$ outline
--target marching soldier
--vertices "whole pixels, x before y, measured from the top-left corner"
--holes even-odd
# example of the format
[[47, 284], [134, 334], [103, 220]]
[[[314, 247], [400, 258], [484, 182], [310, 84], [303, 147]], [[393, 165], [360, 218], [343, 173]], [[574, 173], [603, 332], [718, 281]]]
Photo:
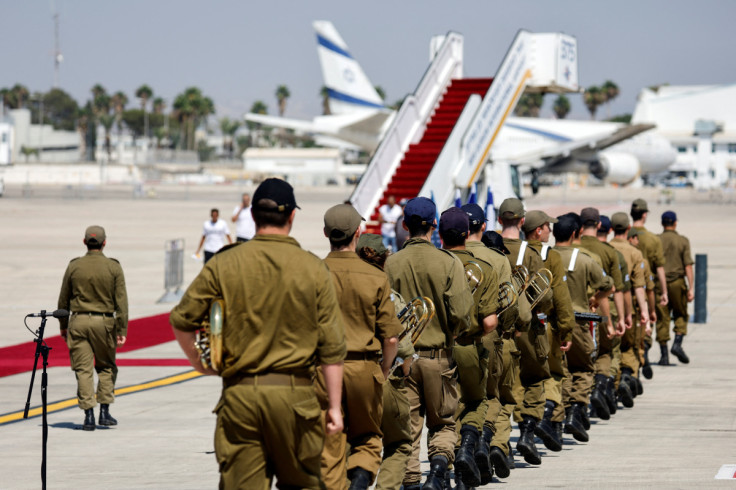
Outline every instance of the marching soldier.
[[413, 364], [408, 381], [408, 397], [412, 408], [411, 417], [413, 440], [413, 451], [403, 483], [405, 490], [419, 489], [421, 474], [419, 459], [421, 437], [425, 416], [429, 434], [428, 452], [431, 469], [423, 488], [430, 490], [443, 488], [448, 465], [453, 462], [456, 439], [454, 415], [457, 407], [456, 367], [452, 358], [453, 339], [468, 330], [473, 299], [468, 287], [461, 261], [449, 252], [436, 249], [430, 242], [433, 229], [436, 225], [436, 207], [432, 201], [422, 196], [409, 200], [404, 210], [404, 225], [410, 233], [410, 238], [401, 250], [387, 259], [385, 267], [392, 287], [408, 301], [419, 296], [426, 296], [433, 301], [437, 313], [428, 324], [415, 345], [416, 352], [419, 357]]
[[[383, 386], [397, 353], [397, 337], [402, 331], [391, 298], [391, 289], [385, 272], [362, 261], [356, 253], [362, 218], [351, 204], [339, 204], [329, 209], [324, 216], [324, 234], [329, 239], [331, 250], [325, 261], [333, 280], [344, 323], [347, 351], [343, 372], [342, 407], [345, 419], [344, 433], [326, 436], [322, 459], [322, 474], [325, 485], [332, 489], [346, 488], [346, 475], [352, 490], [364, 490], [372, 485], [381, 461], [381, 424], [383, 405]], [[318, 378], [321, 393], [324, 384], [321, 374]]]
[[[215, 451], [220, 472], [220, 489], [270, 488], [274, 474], [280, 487], [319, 488], [323, 486], [320, 476], [320, 462], [324, 433], [335, 434], [342, 431], [341, 399], [342, 365], [345, 354], [344, 327], [332, 279], [322, 260], [301, 248], [289, 234], [295, 218], [297, 206], [291, 185], [279, 179], [266, 179], [253, 194], [252, 212], [257, 232], [252, 240], [221, 252], [210, 260], [190, 285], [180, 303], [172, 311], [170, 319], [177, 340], [193, 367], [204, 374], [219, 374], [223, 379], [222, 395], [216, 407]], [[205, 369], [195, 348], [195, 332], [206, 318], [211, 304], [220, 297], [224, 305], [221, 370]], [[321, 410], [312, 381], [315, 362], [320, 363], [325, 380], [328, 402], [324, 431], [321, 419]]]
[[687, 303], [694, 301], [694, 284], [693, 261], [690, 250], [689, 239], [677, 233], [677, 217], [675, 212], [667, 211], [662, 214], [661, 221], [664, 231], [659, 236], [661, 241], [666, 262], [664, 266], [668, 305], [660, 310], [662, 314], [662, 321], [657, 324], [657, 336], [660, 343], [669, 341], [669, 331], [670, 319], [674, 320], [675, 339], [670, 352], [676, 356], [680, 362], [687, 364], [689, 360], [682, 347], [683, 338], [687, 335], [688, 316]]

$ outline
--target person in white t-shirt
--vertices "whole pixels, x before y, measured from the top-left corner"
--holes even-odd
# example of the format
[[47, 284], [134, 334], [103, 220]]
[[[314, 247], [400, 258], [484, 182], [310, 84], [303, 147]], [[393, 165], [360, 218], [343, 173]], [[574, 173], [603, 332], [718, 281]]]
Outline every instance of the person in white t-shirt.
[[228, 243], [232, 243], [232, 241], [226, 221], [219, 219], [219, 209], [211, 209], [211, 219], [204, 222], [202, 237], [195, 255], [199, 255], [200, 250], [204, 249], [204, 263], [206, 264], [209, 259], [224, 246], [226, 238]]
[[402, 209], [396, 202], [395, 196], [391, 195], [387, 199], [387, 203], [383, 205], [379, 208], [379, 221], [381, 224], [381, 233], [383, 240], [384, 246], [393, 252], [397, 251], [395, 226], [398, 219], [403, 213]]
[[254, 237], [256, 230], [254, 221], [251, 214], [251, 199], [248, 193], [244, 193], [242, 196], [242, 203], [235, 207], [231, 221], [236, 224], [236, 242], [246, 242]]

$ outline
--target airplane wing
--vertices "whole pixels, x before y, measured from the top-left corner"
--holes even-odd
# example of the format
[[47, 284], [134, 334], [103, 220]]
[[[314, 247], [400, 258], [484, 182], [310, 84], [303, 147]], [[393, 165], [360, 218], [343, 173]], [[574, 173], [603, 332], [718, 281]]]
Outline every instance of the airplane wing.
[[292, 119], [255, 113], [248, 113], [244, 115], [244, 120], [261, 124], [266, 126], [292, 129], [307, 132], [316, 132], [313, 122], [309, 121]]
[[395, 112], [393, 111], [385, 111], [377, 111], [351, 124], [346, 125], [342, 129], [350, 131], [357, 131], [366, 133], [379, 134], [384, 124]]

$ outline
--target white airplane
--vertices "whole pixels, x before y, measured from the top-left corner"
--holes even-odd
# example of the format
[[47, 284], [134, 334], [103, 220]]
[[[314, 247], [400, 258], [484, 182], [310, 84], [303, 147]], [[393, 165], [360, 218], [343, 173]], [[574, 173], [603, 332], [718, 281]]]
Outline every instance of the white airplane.
[[[589, 173], [609, 183], [628, 184], [644, 174], [662, 172], [675, 162], [676, 152], [666, 139], [650, 131], [655, 126], [647, 124], [628, 125], [619, 123], [510, 117], [504, 125], [490, 152], [490, 161], [503, 161], [533, 174], [533, 184], [539, 174], [572, 172]], [[375, 150], [395, 116], [395, 112], [385, 107], [382, 100], [358, 63], [351, 55], [346, 44], [330, 21], [315, 21], [313, 25], [317, 34], [318, 52], [332, 115], [318, 116], [312, 121], [297, 120], [251, 113], [245, 115], [246, 120], [274, 127], [283, 127], [314, 134], [318, 142], [331, 146], [344, 147], [354, 145], [369, 152]]]

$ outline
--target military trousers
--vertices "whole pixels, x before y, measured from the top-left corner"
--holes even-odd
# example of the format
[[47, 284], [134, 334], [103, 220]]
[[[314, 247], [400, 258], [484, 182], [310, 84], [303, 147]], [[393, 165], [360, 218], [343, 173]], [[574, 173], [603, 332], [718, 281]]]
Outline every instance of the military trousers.
[[[601, 374], [607, 377], [611, 376], [611, 372], [613, 351], [613, 338], [609, 339], [608, 337], [606, 324], [599, 323], [596, 329], [596, 343], [597, 347], [594, 367], [595, 365], [595, 374]], [[614, 318], [612, 314], [611, 319], [612, 324], [615, 325]]]
[[568, 393], [563, 401], [565, 406], [568, 407], [573, 403], [584, 403], [587, 405], [593, 384], [595, 367], [592, 356], [594, 355], [595, 349], [593, 338], [590, 332], [590, 326], [588, 322], [578, 322], [573, 331], [572, 342], [571, 347], [566, 354], [567, 362], [567, 367], [570, 373], [572, 383]]
[[458, 431], [461, 426], [469, 425], [481, 432], [488, 408], [488, 400], [486, 394], [488, 379], [488, 370], [490, 353], [479, 340], [465, 345], [456, 344], [453, 348], [453, 358], [457, 367], [459, 395], [459, 400], [455, 417], [457, 421]]
[[516, 340], [518, 348], [521, 353], [519, 375], [514, 391], [516, 399], [522, 402], [516, 406], [514, 415], [518, 422], [525, 416], [534, 418], [538, 421], [543, 418], [545, 400], [544, 391], [544, 382], [551, 377], [548, 360], [550, 349], [549, 342], [545, 327], [536, 318], [527, 332], [523, 332]]
[[658, 306], [658, 311], [657, 334], [657, 342], [662, 343], [669, 341], [671, 339], [669, 330], [671, 322], [674, 319], [674, 330], [675, 334], [687, 335], [688, 319], [688, 304], [687, 297], [688, 287], [685, 278], [679, 278], [667, 283], [668, 299], [668, 305], [664, 306]]
[[[344, 420], [344, 430], [340, 433], [326, 436], [321, 461], [323, 482], [330, 489], [347, 488], [347, 473], [356, 468], [361, 468], [376, 476], [381, 461], [382, 437], [381, 425], [383, 410], [383, 374], [379, 363], [375, 361], [357, 360], [345, 360], [343, 368], [342, 405]], [[318, 380], [321, 392], [324, 388], [324, 377], [319, 369]]]
[[216, 409], [215, 450], [220, 472], [220, 489], [240, 489], [269, 490], [275, 475], [277, 488], [303, 488], [312, 489], [325, 488], [320, 478], [320, 459], [323, 443], [324, 433], [321, 418], [321, 408], [312, 386], [257, 386], [235, 385], [223, 389], [221, 398]]
[[561, 343], [558, 335], [550, 328], [548, 328], [548, 339], [550, 346], [550, 353], [548, 361], [550, 370], [551, 377], [544, 381], [544, 392], [546, 401], [553, 401], [556, 405], [551, 421], [562, 422], [565, 416], [564, 408], [562, 402], [562, 386], [565, 380], [566, 375], [564, 366], [565, 360], [565, 354], [561, 349]]
[[437, 455], [445, 456], [449, 462], [454, 462], [454, 451], [457, 438], [454, 417], [458, 402], [458, 394], [456, 378], [456, 367], [453, 360], [448, 355], [450, 351], [443, 349], [435, 349], [435, 356], [427, 357], [419, 351], [420, 357], [413, 362], [411, 373], [407, 380], [407, 396], [409, 401], [412, 430], [412, 456], [409, 462], [404, 480], [404, 486], [420, 483], [421, 473], [419, 458], [422, 432], [425, 421], [429, 432], [428, 455], [430, 459]]
[[400, 488], [404, 477], [407, 465], [412, 453], [412, 436], [410, 416], [410, 406], [406, 391], [405, 381], [403, 377], [391, 375], [388, 382], [384, 384], [384, 396], [383, 415], [381, 427], [383, 432], [383, 454], [376, 482], [376, 490], [391, 490]]
[[621, 355], [621, 368], [626, 368], [631, 369], [635, 376], [638, 376], [638, 371], [640, 367], [639, 356], [639, 346], [641, 345], [642, 335], [642, 327], [638, 321], [635, 321], [633, 326], [627, 330], [621, 339], [620, 347]]
[[[67, 343], [70, 353], [70, 363], [77, 380], [77, 387], [78, 407], [84, 410], [95, 407], [97, 403], [109, 404], [114, 402], [114, 388], [118, 370], [116, 364], [116, 349], [117, 341], [114, 317], [81, 313], [75, 313], [70, 317], [67, 339]], [[98, 376], [97, 394], [95, 400], [94, 375], [95, 370]]]
[[520, 360], [520, 354], [512, 333], [501, 335], [501, 367], [497, 384], [498, 392], [498, 397], [489, 397], [489, 405], [484, 426], [489, 428], [494, 434], [490, 445], [498, 447], [507, 455], [509, 454], [509, 440], [511, 433], [511, 415], [517, 402], [513, 390], [518, 375]]
[[[665, 342], [669, 340], [669, 321], [667, 321], [665, 325], [663, 318], [663, 309], [667, 309], [658, 303], [660, 303], [662, 294], [662, 290], [658, 282], [655, 283], [655, 305], [657, 320], [656, 325], [651, 326], [654, 333], [655, 331], [658, 338], [661, 330], [665, 336], [661, 342]], [[652, 334], [647, 335], [645, 334], [645, 341], [648, 345], [652, 346]], [[656, 341], [660, 342], [659, 337]]]

